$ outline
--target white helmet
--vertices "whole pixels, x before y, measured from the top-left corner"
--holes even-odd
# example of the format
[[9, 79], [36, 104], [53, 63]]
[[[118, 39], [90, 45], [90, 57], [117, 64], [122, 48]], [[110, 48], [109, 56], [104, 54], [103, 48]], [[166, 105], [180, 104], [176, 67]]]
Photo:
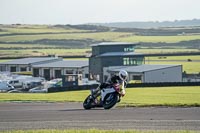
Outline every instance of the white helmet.
[[120, 79], [124, 81], [125, 80], [128, 78], [128, 73], [124, 70], [120, 70], [119, 75]]

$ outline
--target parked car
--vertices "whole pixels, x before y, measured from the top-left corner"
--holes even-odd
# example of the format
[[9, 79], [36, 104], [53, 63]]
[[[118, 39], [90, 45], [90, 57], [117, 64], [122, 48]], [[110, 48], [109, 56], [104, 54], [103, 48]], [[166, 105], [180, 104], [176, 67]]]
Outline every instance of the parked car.
[[9, 80], [8, 83], [9, 84], [15, 87], [16, 88], [21, 88], [23, 84], [20, 80], [18, 80], [12, 79], [14, 80]]
[[29, 92], [34, 93], [47, 93], [48, 91], [48, 90], [40, 87], [37, 87], [30, 89]]
[[6, 92], [10, 90], [13, 90], [15, 88], [13, 86], [5, 82], [0, 82], [0, 92]]
[[23, 88], [22, 86], [23, 90], [28, 90], [32, 88], [37, 87], [42, 85], [41, 80], [40, 82], [38, 81], [24, 81], [23, 84]]
[[21, 93], [21, 91], [14, 89], [15, 90], [11, 90], [6, 93]]
[[61, 87], [62, 85], [62, 79], [58, 78], [59, 79], [55, 79], [45, 82], [44, 84], [44, 88], [58, 87]]

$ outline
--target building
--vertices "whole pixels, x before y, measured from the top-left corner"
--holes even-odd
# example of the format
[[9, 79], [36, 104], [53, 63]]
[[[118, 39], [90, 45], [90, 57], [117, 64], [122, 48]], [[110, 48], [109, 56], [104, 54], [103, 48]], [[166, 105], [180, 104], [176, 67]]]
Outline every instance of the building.
[[[137, 80], [144, 83], [149, 82], [182, 82], [182, 65], [144, 65], [145, 61], [144, 56], [146, 55], [139, 53], [135, 53], [135, 46], [139, 44], [137, 43], [113, 42], [105, 42], [91, 45], [92, 47], [92, 54], [89, 58], [89, 63], [88, 61], [68, 60], [64, 60], [61, 58], [50, 57], [42, 58], [30, 58], [18, 59], [11, 61], [0, 63], [0, 70], [3, 71], [17, 72], [26, 71], [32, 71], [34, 77], [43, 77], [47, 80], [57, 78], [61, 78], [65, 75], [65, 80], [70, 81], [74, 81], [73, 79], [77, 77], [93, 79], [101, 82], [105, 82], [111, 75], [117, 73], [122, 69], [126, 70], [129, 74], [129, 80]], [[71, 83], [74, 84], [74, 82]]]
[[128, 80], [131, 81], [144, 83], [148, 83], [165, 82], [182, 82], [182, 65], [141, 65], [137, 66], [127, 66], [105, 67], [104, 70], [104, 77], [109, 77], [112, 75], [118, 73], [121, 69], [126, 70], [129, 74]]
[[103, 70], [104, 67], [117, 66], [133, 66], [142, 65], [144, 62], [144, 58], [143, 54], [137, 53], [134, 52], [136, 44], [137, 45], [139, 44], [137, 43], [133, 43], [115, 42], [103, 42], [105, 43], [100, 43], [91, 45], [92, 47], [92, 54], [90, 58], [89, 59], [89, 67], [90, 79], [95, 79], [101, 82], [105, 81], [107, 77], [104, 77]]
[[51, 62], [55, 62], [61, 60], [62, 60], [62, 58], [48, 57], [38, 57], [36, 58], [29, 58], [17, 59], [10, 61], [0, 63], [0, 71], [18, 72], [28, 71], [32, 71], [32, 65], [42, 64]]
[[41, 64], [33, 65], [32, 68], [33, 68], [32, 71], [34, 77], [38, 77], [39, 76], [43, 77], [48, 80], [51, 79], [58, 78], [62, 78], [62, 75], [71, 74], [82, 74], [82, 78], [88, 78], [88, 61], [76, 60], [77, 61], [67, 60], [60, 60], [60, 61], [45, 63], [46, 64]]
[[47, 57], [43, 57], [39, 58], [28, 58], [18, 59], [11, 61], [0, 63], [0, 71], [18, 72], [31, 71], [34, 77], [43, 77], [48, 80], [56, 78], [62, 78], [62, 75], [67, 75], [69, 74], [74, 75], [78, 74], [81, 75], [81, 78], [88, 78], [88, 68], [88, 61], [68, 60], [69, 61], [61, 59], [63, 58]]

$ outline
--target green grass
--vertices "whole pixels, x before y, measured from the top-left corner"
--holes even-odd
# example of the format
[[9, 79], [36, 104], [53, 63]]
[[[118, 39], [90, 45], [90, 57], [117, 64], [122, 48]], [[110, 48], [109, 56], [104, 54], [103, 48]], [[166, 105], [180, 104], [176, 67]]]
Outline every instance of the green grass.
[[[186, 71], [188, 73], [199, 73], [200, 71], [200, 62], [194, 62], [196, 61], [200, 61], [200, 56], [198, 55], [194, 56], [170, 56], [154, 57], [145, 57], [145, 64], [160, 64], [162, 65], [167, 64], [171, 64], [176, 65], [176, 64], [180, 65], [180, 63], [183, 67], [183, 71]], [[193, 61], [188, 61], [188, 59], [192, 60]], [[154, 61], [151, 61], [152, 60]]]
[[195, 40], [200, 39], [200, 35], [190, 35], [174, 36], [141, 36], [131, 35], [131, 36], [120, 38], [115, 39], [115, 41], [119, 41], [132, 42], [162, 42], [173, 43], [183, 41]]
[[[96, 41], [117, 41], [140, 42], [176, 42], [190, 40], [200, 39], [200, 35], [196, 35], [174, 36], [136, 36], [132, 33], [124, 32], [97, 32], [86, 30], [81, 30], [72, 28], [65, 26], [65, 28], [54, 27], [46, 25], [0, 25], [0, 29], [2, 30], [0, 34], [21, 33], [34, 33], [36, 34], [29, 35], [2, 36], [0, 36], [0, 41], [11, 42], [31, 41], [43, 39], [63, 39], [70, 40], [68, 39], [78, 40], [82, 39], [80, 40], [92, 39]], [[67, 51], [64, 49], [58, 49], [61, 47], [66, 47], [64, 46], [58, 45], [30, 44], [0, 44], [0, 46], [1, 52], [0, 57], [4, 57], [31, 56], [39, 56], [51, 54], [64, 55], [84, 55], [84, 53], [80, 53], [75, 51]], [[196, 49], [183, 49], [183, 47], [174, 47], [177, 49], [164, 49], [160, 48], [154, 49], [136, 49], [136, 52], [147, 53], [163, 53], [186, 52], [196, 52], [200, 50]], [[52, 34], [37, 34], [38, 33], [54, 33]], [[3, 48], [7, 48], [7, 50], [2, 50]], [[8, 48], [13, 48], [9, 51]], [[19, 48], [28, 48], [26, 49], [21, 49]], [[89, 33], [84, 33], [84, 32], [88, 32]], [[12, 50], [15, 49], [16, 47], [16, 50]], [[53, 48], [51, 49], [48, 48]]]
[[50, 93], [42, 93], [38, 94], [34, 93], [15, 93], [11, 94], [7, 93], [0, 93], [0, 101], [31, 101], [39, 101], [56, 102], [79, 102], [83, 101], [83, 100], [89, 93], [89, 91], [70, 91], [66, 92]]
[[[40, 56], [52, 54], [61, 55], [59, 56], [66, 55], [87, 55], [86, 52], [87, 51], [91, 51], [91, 49], [73, 49], [65, 48], [59, 49], [61, 48], [55, 48], [58, 46], [52, 45], [40, 45], [34, 44], [30, 45], [26, 44], [23, 46], [23, 44], [17, 44], [13, 45], [7, 44], [0, 44], [0, 57], [10, 57], [25, 56], [23, 57], [30, 56]], [[197, 52], [200, 50], [194, 49], [136, 49], [135, 52], [142, 53], [166, 53], [183, 52]], [[6, 49], [2, 49], [1, 51], [1, 48], [18, 48], [16, 49], [10, 49], [12, 50]], [[19, 49], [21, 48], [30, 48], [28, 49]], [[37, 48], [36, 50], [36, 47], [40, 47], [39, 49]], [[47, 47], [49, 48], [44, 48]]]
[[126, 95], [122, 100], [120, 104], [126, 106], [160, 106], [200, 106], [200, 87], [198, 86], [194, 87], [157, 87], [141, 88], [137, 88], [127, 89], [126, 91]]
[[[127, 32], [110, 32], [112, 31], [104, 32], [96, 32], [88, 30], [84, 30], [76, 29], [69, 27], [65, 26], [65, 28], [54, 27], [46, 25], [20, 25], [16, 26], [12, 25], [5, 26], [7, 25], [2, 25], [0, 28], [2, 31], [0, 33], [1, 34], [30, 33], [54, 33], [52, 34], [44, 34], [26, 35], [6, 36], [0, 36], [0, 41], [14, 42], [21, 41], [27, 41], [43, 39], [92, 39], [100, 41], [111, 41], [140, 42], [164, 42], [171, 43], [183, 41], [195, 40], [200, 39], [200, 35], [199, 34], [195, 35], [187, 35], [167, 36], [140, 36], [133, 34], [135, 33]], [[87, 33], [84, 32], [89, 32]]]
[[[200, 62], [194, 62], [196, 61], [200, 61], [200, 56], [198, 55], [194, 56], [173, 56], [157, 57], [146, 57], [145, 59], [146, 63], [144, 64], [162, 64], [160, 65], [167, 64], [181, 64], [183, 67], [183, 71], [186, 71], [188, 73], [199, 73], [200, 71]], [[193, 60], [189, 62], [188, 63], [188, 59]], [[154, 61], [151, 61], [152, 60]], [[178, 61], [175, 61], [176, 60]]]
[[164, 65], [168, 64], [167, 65], [171, 64], [174, 65], [182, 65], [183, 67], [183, 71], [186, 71], [188, 73], [199, 73], [200, 71], [200, 62], [190, 62], [176, 61], [148, 61], [148, 58], [145, 62], [145, 64], [153, 64]]
[[3, 59], [2, 59], [1, 58], [0, 63], [2, 62], [6, 62], [11, 60]]
[[60, 56], [69, 55], [87, 55], [86, 52], [86, 51], [90, 50], [88, 49], [69, 49], [65, 48], [61, 49], [54, 48], [50, 49], [45, 49], [41, 48], [39, 49], [29, 49], [23, 50], [25, 49], [12, 50], [14, 49], [10, 50], [0, 50], [0, 57], [10, 57], [25, 56], [23, 57], [30, 56], [39, 56], [52, 55], [52, 54]]
[[24, 35], [8, 36], [4, 36], [0, 37], [0, 41], [14, 42], [19, 41], [27, 41], [45, 39], [86, 39], [88, 38], [96, 40], [114, 41], [131, 42], [163, 42], [172, 43], [176, 42], [193, 40], [200, 39], [200, 35], [182, 36], [139, 36], [123, 37], [131, 35], [131, 33], [115, 32], [100, 32], [98, 33], [81, 33], [61, 34], [57, 33], [55, 34], [51, 34], [33, 35]]
[[175, 130], [169, 131], [152, 131], [144, 130], [146, 131], [132, 130], [103, 130], [93, 129], [89, 129], [79, 130], [72, 129], [68, 130], [24, 130], [8, 131], [0, 131], [0, 133], [196, 133], [200, 131], [173, 131]]
[[[138, 88], [127, 88], [126, 91], [126, 96], [122, 98], [121, 102], [120, 102], [119, 106], [200, 106], [200, 88], [199, 86], [191, 87], [185, 86], [187, 87], [160, 87]], [[0, 93], [0, 102], [15, 101], [20, 101], [25, 102], [30, 101], [37, 102], [35, 101], [56, 102], [69, 102], [67, 101], [76, 102], [83, 102], [87, 95], [88, 96], [90, 92], [89, 90], [84, 90], [86, 91], [72, 91], [64, 92], [52, 93], [42, 94], [20, 93]]]
[[6, 33], [64, 33], [62, 32], [66, 33], [79, 32], [84, 32], [87, 30], [81, 30], [70, 28], [71, 27], [65, 28], [60, 28], [50, 27], [46, 25], [25, 25], [23, 26], [18, 26], [10, 27], [6, 27], [0, 28], [4, 31], [4, 35]]
[[200, 55], [195, 55], [193, 56], [167, 56], [153, 57], [147, 57], [144, 59], [149, 60], [154, 60], [163, 61], [170, 60], [168, 61], [173, 60], [171, 61], [176, 60], [188, 61], [188, 59], [189, 59], [193, 60], [191, 61], [200, 60]]
[[138, 49], [136, 47], [135, 52], [142, 53], [146, 53], [150, 54], [155, 53], [170, 53], [185, 52], [199, 52], [199, 50], [197, 49], [179, 49], [181, 48], [173, 49], [165, 49], [161, 48], [151, 49], [152, 48]]
[[121, 36], [128, 35], [131, 33], [114, 32], [100, 32], [96, 33], [79, 33], [63, 34], [49, 34], [33, 35], [24, 35], [8, 36], [4, 36], [0, 37], [0, 41], [12, 42], [25, 41], [30, 41], [44, 39], [92, 39], [100, 41], [104, 40], [106, 41], [110, 41], [119, 38]]
[[16, 48], [16, 50], [21, 48], [25, 49], [29, 48], [30, 49], [39, 48], [37, 47], [42, 48], [47, 48], [45, 47], [51, 48], [55, 48], [59, 46], [53, 45], [39, 44], [0, 44], [0, 48], [13, 48], [11, 49]]

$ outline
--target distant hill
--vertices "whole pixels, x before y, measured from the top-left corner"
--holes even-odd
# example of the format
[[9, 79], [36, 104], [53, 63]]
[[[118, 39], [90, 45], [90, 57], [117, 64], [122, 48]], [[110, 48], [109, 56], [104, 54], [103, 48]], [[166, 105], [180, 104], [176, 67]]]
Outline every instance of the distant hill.
[[165, 21], [161, 22], [157, 21], [141, 22], [122, 22], [106, 23], [94, 23], [91, 25], [99, 25], [109, 27], [126, 28], [151, 28], [168, 27], [181, 27], [196, 26], [200, 26], [200, 19], [195, 19], [191, 20], [181, 20], [169, 21]]

